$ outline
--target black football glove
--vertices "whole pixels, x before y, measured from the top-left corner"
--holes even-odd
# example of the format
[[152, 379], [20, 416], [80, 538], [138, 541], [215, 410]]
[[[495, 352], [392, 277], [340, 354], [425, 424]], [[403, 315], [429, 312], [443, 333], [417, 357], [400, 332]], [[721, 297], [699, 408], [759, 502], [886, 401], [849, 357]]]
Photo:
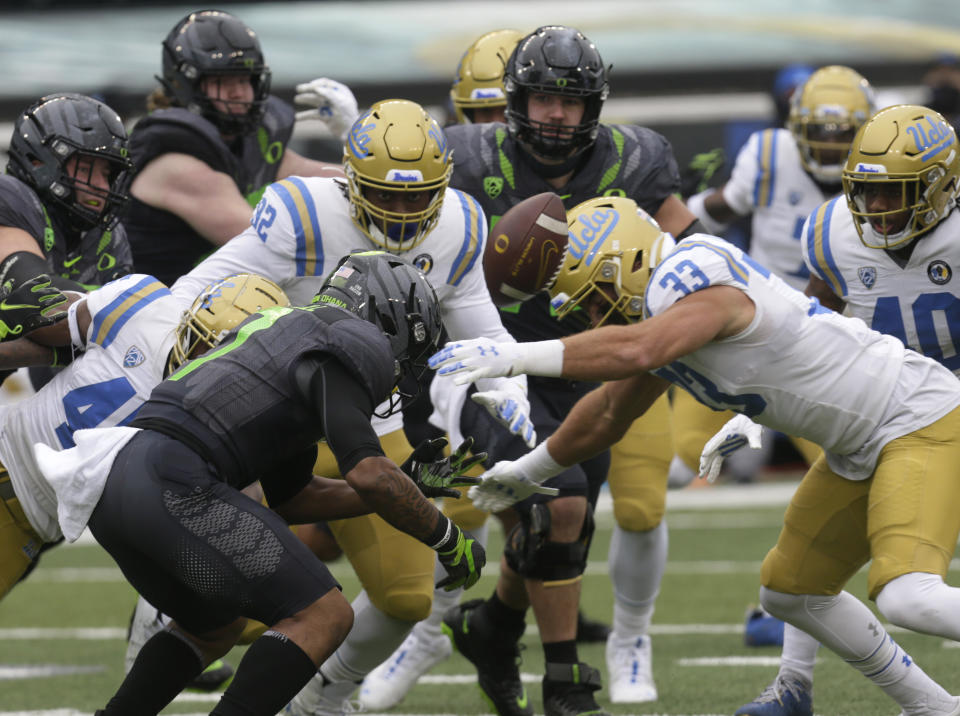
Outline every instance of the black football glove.
[[482, 567], [486, 564], [485, 550], [481, 544], [472, 538], [467, 537], [460, 529], [454, 526], [457, 531], [456, 539], [452, 546], [447, 549], [439, 548], [437, 552], [439, 560], [449, 575], [436, 584], [436, 588], [442, 588], [446, 591], [450, 591], [459, 587], [468, 588], [474, 585], [479, 579]]
[[462, 494], [453, 488], [479, 484], [481, 478], [462, 475], [487, 458], [485, 452], [470, 456], [469, 452], [474, 440], [468, 437], [449, 457], [443, 455], [443, 451], [447, 444], [447, 439], [442, 437], [431, 440], [425, 440], [420, 443], [400, 467], [410, 477], [426, 497], [446, 497], [459, 498]]
[[725, 154], [722, 148], [715, 148], [711, 150], [695, 155], [682, 173], [680, 184], [680, 192], [684, 200], [707, 189], [710, 185], [711, 179], [721, 170], [725, 163]]
[[0, 289], [0, 340], [6, 340], [52, 324], [66, 317], [67, 313], [61, 307], [69, 300], [60, 290], [52, 286], [50, 277], [44, 273], [15, 287], [12, 280], [5, 282]]

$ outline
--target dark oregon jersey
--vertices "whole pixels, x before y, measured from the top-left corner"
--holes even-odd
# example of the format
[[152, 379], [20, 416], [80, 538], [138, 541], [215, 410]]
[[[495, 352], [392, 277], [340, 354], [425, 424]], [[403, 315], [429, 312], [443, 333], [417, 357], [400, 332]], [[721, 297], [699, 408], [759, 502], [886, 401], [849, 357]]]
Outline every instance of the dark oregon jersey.
[[51, 272], [92, 288], [103, 285], [132, 271], [131, 253], [123, 224], [119, 223], [110, 231], [104, 232], [99, 226], [81, 233], [68, 230], [58, 211], [46, 209], [38, 196], [28, 185], [10, 175], [1, 175], [0, 180], [0, 225], [24, 230], [35, 239], [46, 260]]
[[[585, 200], [599, 196], [627, 196], [653, 216], [665, 200], [679, 190], [679, 171], [669, 142], [654, 130], [634, 125], [600, 125], [596, 141], [566, 186], [556, 189], [538, 175], [503, 123], [448, 126], [445, 131], [452, 150], [455, 164], [450, 186], [468, 192], [480, 202], [491, 225], [491, 238], [495, 236], [495, 224], [511, 206], [533, 195], [549, 191], [559, 194], [568, 210]], [[519, 341], [544, 340], [561, 337], [587, 328], [574, 314], [561, 322], [551, 315], [548, 298], [542, 293], [515, 308], [504, 310], [502, 316], [505, 327]]]
[[[294, 114], [291, 107], [272, 95], [267, 102], [264, 116], [257, 130], [227, 145], [212, 122], [183, 108], [157, 110], [140, 120], [131, 132], [129, 145], [131, 156], [137, 171], [162, 154], [179, 153], [195, 157], [216, 171], [228, 174], [253, 208], [266, 187], [276, 180], [279, 166], [293, 130]], [[153, 275], [169, 285], [196, 265], [214, 247], [183, 220], [172, 213], [154, 208], [133, 197], [125, 221], [137, 270]]]
[[320, 354], [332, 355], [356, 378], [371, 398], [371, 409], [387, 398], [394, 384], [394, 360], [388, 339], [374, 325], [330, 305], [318, 304], [303, 308], [272, 307], [244, 321], [207, 354], [186, 364], [155, 388], [131, 425], [161, 432], [184, 442], [218, 468], [218, 473], [229, 484], [240, 489], [257, 480], [269, 480], [279, 464], [310, 450], [309, 467], [315, 457], [315, 445], [323, 436], [323, 414], [335, 414], [337, 407], [311, 404], [295, 376], [295, 369], [305, 356]]

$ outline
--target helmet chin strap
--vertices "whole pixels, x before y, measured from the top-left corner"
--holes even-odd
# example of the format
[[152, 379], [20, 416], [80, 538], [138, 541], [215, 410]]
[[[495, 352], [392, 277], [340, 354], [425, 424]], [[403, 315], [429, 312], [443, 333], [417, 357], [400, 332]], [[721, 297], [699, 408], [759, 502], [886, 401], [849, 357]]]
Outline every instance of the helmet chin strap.
[[592, 144], [584, 150], [573, 155], [556, 164], [543, 162], [527, 144], [520, 143], [524, 150], [519, 156], [530, 166], [537, 175], [545, 179], [560, 177], [576, 170], [585, 163], [593, 148]]

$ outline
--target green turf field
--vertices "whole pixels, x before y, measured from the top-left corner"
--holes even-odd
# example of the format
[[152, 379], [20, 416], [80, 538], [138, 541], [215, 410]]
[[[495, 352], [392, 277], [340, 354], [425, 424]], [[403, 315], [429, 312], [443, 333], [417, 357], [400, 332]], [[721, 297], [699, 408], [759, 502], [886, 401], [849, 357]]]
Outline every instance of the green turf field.
[[[654, 670], [661, 700], [644, 705], [608, 706], [602, 691], [598, 699], [614, 714], [685, 715], [728, 714], [758, 693], [773, 675], [780, 648], [748, 648], [742, 644], [742, 620], [747, 604], [756, 601], [760, 560], [776, 538], [784, 506], [746, 506], [737, 496], [751, 497], [750, 489], [721, 486], [695, 492], [718, 499], [684, 501], [671, 495], [668, 522], [670, 526], [670, 560], [653, 622]], [[47, 553], [35, 573], [0, 603], [0, 716], [73, 716], [90, 713], [104, 704], [121, 680], [125, 629], [135, 598], [108, 556], [95, 545], [59, 547]], [[895, 716], [899, 709], [865, 679], [835, 656], [821, 649], [815, 675], [815, 710], [823, 716]], [[457, 655], [439, 666], [391, 714], [481, 714], [490, 712], [477, 689], [470, 664]], [[918, 663], [950, 691], [960, 693], [959, 652], [942, 639], [897, 632], [896, 637]], [[602, 511], [584, 585], [584, 610], [592, 616], [610, 620], [612, 599], [605, 563], [611, 525], [611, 514]], [[536, 632], [532, 627], [525, 637], [523, 672], [530, 676], [529, 693], [535, 710], [542, 714], [539, 681], [543, 660]], [[186, 693], [163, 713], [173, 714], [208, 714], [216, 697]], [[344, 560], [330, 565], [352, 598], [358, 587]], [[581, 647], [581, 658], [605, 671], [603, 645]], [[469, 597], [489, 595], [495, 581], [492, 570], [469, 593]], [[864, 598], [865, 578], [861, 573], [849, 587], [859, 597]], [[500, 536], [493, 529], [490, 550], [499, 554]], [[712, 507], [692, 509], [690, 503], [706, 503]], [[236, 651], [229, 658], [235, 665], [241, 653]]]

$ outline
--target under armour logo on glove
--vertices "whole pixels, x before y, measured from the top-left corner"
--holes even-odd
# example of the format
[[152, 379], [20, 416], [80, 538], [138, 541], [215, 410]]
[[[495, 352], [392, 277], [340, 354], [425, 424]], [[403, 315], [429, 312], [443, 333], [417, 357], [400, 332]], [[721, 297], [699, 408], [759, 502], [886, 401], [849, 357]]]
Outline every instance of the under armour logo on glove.
[[429, 358], [428, 365], [440, 375], [454, 375], [454, 382], [458, 385], [468, 384], [484, 378], [511, 377], [520, 373], [516, 366], [520, 363], [525, 351], [523, 344], [508, 342], [498, 342], [485, 338], [446, 343], [445, 347]]

